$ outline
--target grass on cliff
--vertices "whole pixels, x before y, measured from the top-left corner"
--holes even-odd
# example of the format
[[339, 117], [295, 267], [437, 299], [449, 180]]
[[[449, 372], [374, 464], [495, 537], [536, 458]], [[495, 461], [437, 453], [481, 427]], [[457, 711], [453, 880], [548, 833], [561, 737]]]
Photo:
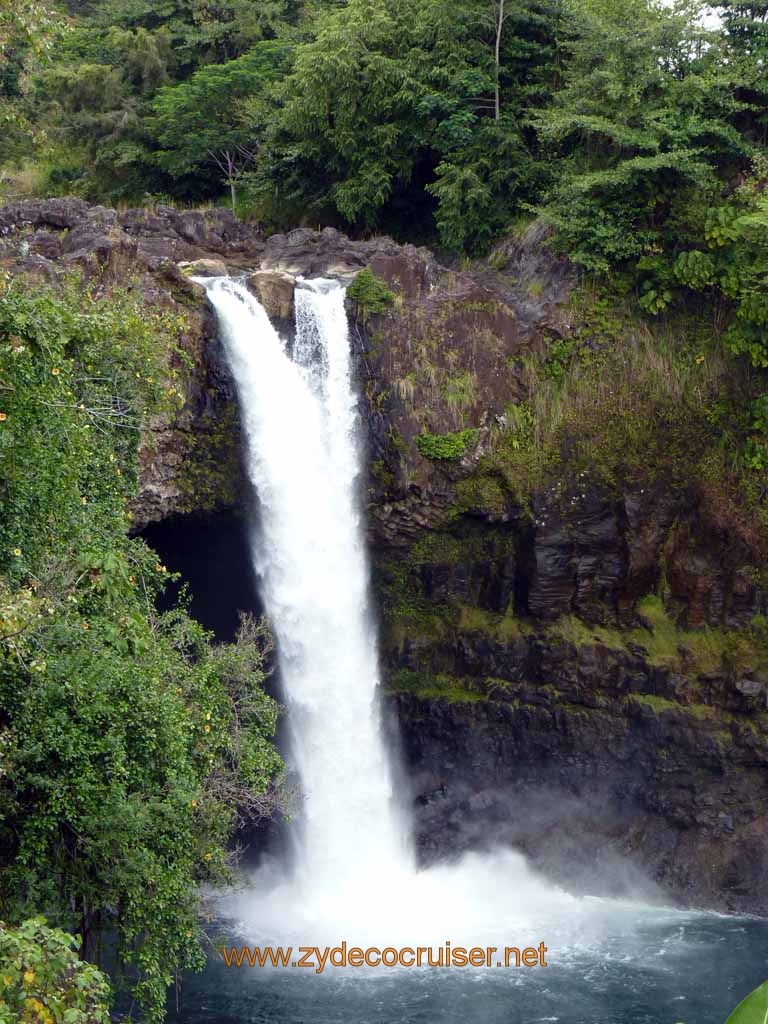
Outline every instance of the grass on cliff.
[[532, 491], [552, 480], [575, 480], [581, 472], [600, 484], [618, 487], [628, 481], [667, 479], [673, 488], [693, 481], [730, 495], [740, 490], [746, 504], [756, 497], [754, 482], [743, 470], [741, 451], [749, 426], [747, 410], [751, 396], [759, 390], [755, 372], [730, 357], [709, 321], [697, 310], [652, 322], [640, 317], [631, 302], [583, 289], [575, 294], [569, 314], [575, 323], [568, 338], [549, 337], [543, 351], [525, 361], [524, 370], [527, 400], [508, 406], [503, 423], [493, 429], [476, 476], [499, 480], [519, 500], [526, 503]]

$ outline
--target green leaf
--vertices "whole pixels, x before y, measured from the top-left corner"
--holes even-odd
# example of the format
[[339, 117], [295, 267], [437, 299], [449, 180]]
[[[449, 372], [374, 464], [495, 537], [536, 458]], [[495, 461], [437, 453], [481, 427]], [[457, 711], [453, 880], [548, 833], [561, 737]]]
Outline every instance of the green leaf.
[[726, 1024], [768, 1024], [768, 980], [739, 1004], [733, 1012], [727, 1019]]

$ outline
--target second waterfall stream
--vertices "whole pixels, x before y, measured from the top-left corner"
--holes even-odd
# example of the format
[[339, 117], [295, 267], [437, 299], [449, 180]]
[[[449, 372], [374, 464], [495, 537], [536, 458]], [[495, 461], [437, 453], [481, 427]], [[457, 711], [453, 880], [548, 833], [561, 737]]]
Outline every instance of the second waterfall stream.
[[541, 879], [512, 851], [468, 855], [456, 863], [418, 871], [412, 849], [408, 818], [380, 728], [376, 634], [369, 608], [367, 560], [358, 487], [362, 460], [344, 289], [328, 279], [300, 282], [296, 290], [296, 335], [290, 350], [253, 294], [231, 278], [204, 281], [218, 317], [227, 358], [236, 383], [247, 448], [247, 470], [259, 503], [252, 531], [252, 551], [264, 606], [275, 637], [290, 734], [289, 762], [299, 775], [302, 795], [293, 831], [295, 848], [289, 862], [265, 863], [248, 889], [221, 901], [221, 910], [249, 940], [331, 945], [342, 941], [363, 946], [440, 945], [453, 936], [465, 944], [565, 942], [588, 931], [623, 930], [628, 918], [626, 905], [609, 901], [578, 899]]

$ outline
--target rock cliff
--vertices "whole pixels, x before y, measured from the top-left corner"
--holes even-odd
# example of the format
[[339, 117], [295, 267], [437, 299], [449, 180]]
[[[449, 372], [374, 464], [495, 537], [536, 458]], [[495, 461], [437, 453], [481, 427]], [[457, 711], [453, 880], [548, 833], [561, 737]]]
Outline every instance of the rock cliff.
[[[535, 400], [550, 401], [539, 372], [556, 373], [577, 344], [593, 359], [603, 359], [611, 324], [587, 330], [572, 295], [576, 279], [568, 266], [550, 256], [536, 227], [499, 249], [485, 267], [468, 272], [445, 268], [427, 251], [381, 239], [353, 242], [337, 232], [301, 229], [267, 239], [223, 210], [181, 212], [168, 207], [119, 213], [73, 200], [16, 203], [0, 211], [0, 267], [52, 281], [73, 268], [98, 288], [138, 288], [148, 303], [183, 312], [187, 325], [179, 352], [168, 356], [183, 373], [186, 404], [177, 418], [152, 422], [142, 443], [140, 492], [133, 507], [137, 526], [192, 513], [242, 506], [237, 407], [203, 292], [187, 275], [243, 271], [275, 321], [289, 329], [296, 276], [333, 275], [348, 281], [366, 267], [386, 286], [380, 305], [359, 294], [350, 307], [370, 470], [366, 486], [377, 603], [380, 611], [388, 706], [398, 722], [423, 858], [429, 860], [490, 842], [514, 842], [555, 875], [618, 876], [617, 863], [634, 864], [682, 900], [728, 909], [768, 910], [768, 654], [765, 625], [765, 530], [717, 479], [703, 472], [706, 432], [661, 404], [631, 410], [627, 422], [592, 420], [591, 409], [619, 389], [614, 343], [604, 372], [580, 407], [584, 427], [561, 420], [546, 460], [536, 436]], [[653, 430], [633, 448], [626, 424], [647, 411]], [[633, 396], [644, 388], [634, 369], [627, 374]]]

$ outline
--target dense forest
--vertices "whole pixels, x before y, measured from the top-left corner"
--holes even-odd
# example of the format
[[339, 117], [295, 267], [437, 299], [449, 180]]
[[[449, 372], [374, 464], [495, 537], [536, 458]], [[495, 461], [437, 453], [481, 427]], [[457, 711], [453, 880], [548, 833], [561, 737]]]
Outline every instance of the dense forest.
[[[450, 265], [495, 267], [507, 241], [535, 221], [546, 226], [547, 244], [612, 304], [595, 333], [617, 332], [616, 307], [646, 322], [686, 317], [686, 374], [715, 346], [739, 386], [701, 399], [693, 385], [674, 401], [696, 406], [719, 463], [764, 522], [768, 434], [768, 0], [702, 5], [692, 0], [335, 0], [17, 0], [0, 8], [0, 201], [67, 195], [117, 207], [226, 205], [268, 234], [301, 224], [339, 227], [360, 238], [381, 235], [431, 246]], [[181, 603], [158, 602], [170, 575], [143, 540], [133, 537], [126, 505], [136, 490], [138, 428], [148, 417], [172, 410], [179, 396], [166, 380], [166, 350], [185, 325], [171, 316], [150, 318], [131, 294], [91, 295], [74, 285], [55, 297], [0, 275], [0, 431], [0, 701], [0, 917], [20, 928], [0, 932], [0, 956], [34, 955], [61, 1017], [38, 1015], [26, 971], [0, 980], [0, 1021], [105, 1021], [106, 980], [84, 961], [101, 962], [104, 941], [148, 1020], [162, 1021], [166, 989], [177, 972], [203, 963], [196, 884], [230, 878], [229, 841], [245, 809], [257, 817], [274, 811], [281, 761], [272, 744], [278, 707], [262, 690], [269, 642], [261, 625], [246, 619], [235, 644], [217, 646]], [[580, 353], [566, 340], [545, 365], [548, 388]], [[511, 459], [520, 459], [521, 435], [535, 431], [534, 411], [510, 426]], [[50, 923], [82, 938], [76, 954], [68, 936], [37, 918], [44, 913]]]

